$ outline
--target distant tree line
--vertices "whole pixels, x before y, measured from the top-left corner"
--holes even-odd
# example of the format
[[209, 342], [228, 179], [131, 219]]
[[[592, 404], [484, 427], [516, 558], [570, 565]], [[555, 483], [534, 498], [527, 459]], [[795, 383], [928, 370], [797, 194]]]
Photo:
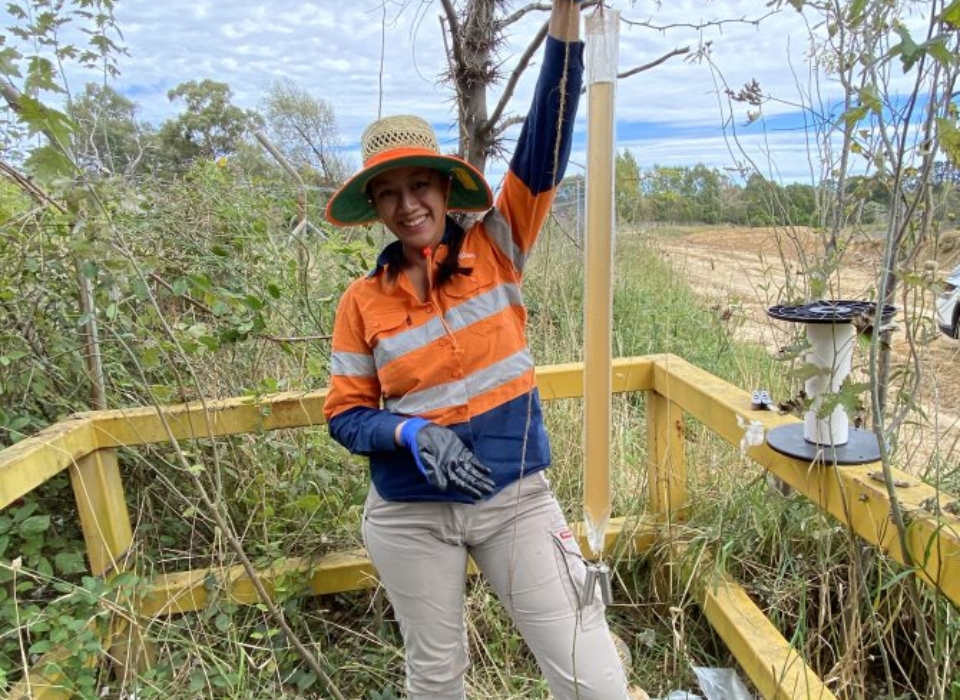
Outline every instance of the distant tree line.
[[[654, 166], [642, 169], [633, 153], [625, 149], [616, 155], [616, 207], [619, 221], [629, 223], [651, 221], [684, 224], [720, 224], [754, 226], [790, 225], [805, 226], [823, 226], [825, 213], [832, 210], [839, 198], [837, 182], [825, 181], [816, 185], [797, 183], [781, 184], [754, 172], [743, 180], [725, 171], [699, 164], [692, 166]], [[863, 177], [852, 176], [845, 180], [843, 201], [847, 203], [846, 219], [854, 225], [882, 225], [894, 194], [889, 183], [877, 176]], [[931, 179], [930, 213], [934, 221], [953, 222], [960, 213], [960, 168], [946, 161], [935, 163]], [[916, 186], [914, 178], [906, 177], [902, 188], [907, 191]]]
[[[288, 81], [278, 81], [269, 87], [258, 110], [245, 110], [233, 104], [229, 85], [209, 79], [185, 82], [168, 91], [170, 101], [181, 106], [181, 112], [156, 127], [137, 119], [138, 104], [106, 85], [90, 83], [79, 96], [69, 102], [66, 112], [73, 123], [73, 147], [76, 160], [90, 171], [111, 175], [175, 177], [186, 173], [195, 162], [230, 158], [251, 175], [275, 175], [277, 165], [251, 135], [258, 133], [267, 138], [310, 185], [335, 186], [350, 170], [341, 148], [334, 108]], [[781, 225], [824, 226], [826, 213], [834, 210], [838, 202], [844, 202], [847, 223], [878, 227], [884, 223], [893, 195], [890, 184], [877, 175], [846, 177], [841, 194], [837, 182], [781, 184], [754, 172], [744, 179], [739, 173], [702, 165], [641, 167], [633, 153], [626, 148], [616, 155], [616, 207], [619, 220], [630, 224], [648, 221], [688, 224], [763, 226]], [[931, 221], [952, 222], [960, 212], [960, 168], [946, 160], [934, 164], [929, 202]], [[916, 176], [903, 178], [903, 192], [915, 187]]]
[[167, 92], [168, 100], [182, 107], [179, 114], [164, 121], [157, 127], [138, 119], [138, 105], [106, 84], [87, 83], [82, 93], [68, 103], [66, 113], [73, 123], [73, 150], [76, 161], [89, 171], [109, 175], [173, 177], [185, 173], [197, 160], [238, 159], [249, 171], [270, 171], [275, 167], [265, 149], [253, 139], [253, 134], [260, 131], [306, 180], [315, 184], [335, 184], [347, 172], [339, 148], [338, 128], [332, 106], [285, 80], [277, 81], [269, 87], [258, 110], [243, 109], [232, 103], [233, 93], [226, 83], [205, 79], [181, 83]]

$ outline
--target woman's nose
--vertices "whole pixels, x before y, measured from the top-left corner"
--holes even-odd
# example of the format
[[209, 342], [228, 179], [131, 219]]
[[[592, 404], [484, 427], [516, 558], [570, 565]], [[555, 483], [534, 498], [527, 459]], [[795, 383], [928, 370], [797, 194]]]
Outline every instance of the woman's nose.
[[416, 198], [415, 193], [410, 189], [404, 188], [400, 191], [399, 200], [400, 209], [405, 211], [415, 207], [416, 203]]

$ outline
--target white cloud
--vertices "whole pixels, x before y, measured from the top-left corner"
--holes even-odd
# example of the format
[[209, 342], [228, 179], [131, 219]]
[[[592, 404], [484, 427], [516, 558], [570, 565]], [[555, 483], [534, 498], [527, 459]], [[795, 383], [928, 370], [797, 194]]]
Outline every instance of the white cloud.
[[[451, 141], [455, 114], [449, 88], [438, 83], [446, 62], [437, 2], [358, 0], [219, 2], [202, 0], [125, 0], [116, 4], [116, 16], [130, 55], [120, 58], [121, 75], [114, 86], [140, 104], [140, 117], [155, 124], [176, 113], [165, 93], [183, 81], [209, 78], [230, 84], [238, 105], [256, 108], [268, 84], [284, 77], [333, 106], [346, 144], [353, 149], [364, 126], [379, 113], [417, 112], [441, 127], [441, 140]], [[736, 91], [755, 78], [765, 92], [781, 99], [763, 106], [768, 118], [796, 111], [802, 90], [811, 94], [805, 18], [790, 8], [772, 14], [764, 4], [746, 0], [677, 0], [666, 2], [614, 0], [624, 19], [620, 39], [620, 70], [650, 62], [678, 47], [689, 47], [689, 53], [619, 83], [617, 94], [618, 146], [636, 148], [640, 162], [685, 165], [701, 162], [713, 168], [735, 165], [724, 136], [725, 85]], [[777, 132], [769, 143], [777, 170], [785, 179], [808, 179], [803, 131]], [[542, 13], [511, 28], [513, 36], [501, 56], [507, 71], [546, 17]], [[535, 70], [519, 85], [510, 113], [522, 113], [531, 93]], [[752, 129], [743, 143], [762, 160], [761, 140]], [[828, 81], [818, 80], [818, 99], [830, 98]], [[580, 106], [578, 140], [583, 141], [586, 107]], [[71, 76], [73, 89], [98, 76]], [[747, 118], [743, 105], [737, 105], [736, 121]], [[492, 179], [504, 165], [491, 164]], [[500, 95], [490, 95], [491, 106]], [[2, 14], [3, 26], [11, 22]]]

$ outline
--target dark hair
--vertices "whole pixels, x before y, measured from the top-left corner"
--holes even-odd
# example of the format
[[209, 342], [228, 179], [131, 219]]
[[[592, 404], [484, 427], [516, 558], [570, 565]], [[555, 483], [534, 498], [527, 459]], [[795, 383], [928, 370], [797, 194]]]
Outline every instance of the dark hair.
[[447, 282], [456, 274], [468, 275], [472, 273], [472, 268], [459, 265], [459, 256], [466, 234], [465, 229], [458, 223], [449, 217], [447, 217], [449, 236], [448, 243], [448, 254], [440, 264], [435, 283], [438, 288], [443, 286]]

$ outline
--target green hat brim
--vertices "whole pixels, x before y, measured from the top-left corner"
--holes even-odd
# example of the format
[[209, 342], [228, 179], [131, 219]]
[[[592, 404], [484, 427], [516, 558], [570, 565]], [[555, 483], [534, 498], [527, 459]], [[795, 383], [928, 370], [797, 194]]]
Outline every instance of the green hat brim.
[[493, 196], [487, 181], [479, 171], [464, 160], [451, 156], [432, 154], [419, 154], [390, 158], [363, 169], [349, 179], [330, 199], [326, 208], [326, 217], [332, 224], [340, 226], [363, 225], [379, 220], [379, 216], [370, 200], [367, 189], [371, 180], [378, 175], [389, 170], [401, 167], [427, 167], [438, 171], [450, 177], [451, 189], [447, 202], [448, 210], [471, 211], [485, 211], [492, 206]]

